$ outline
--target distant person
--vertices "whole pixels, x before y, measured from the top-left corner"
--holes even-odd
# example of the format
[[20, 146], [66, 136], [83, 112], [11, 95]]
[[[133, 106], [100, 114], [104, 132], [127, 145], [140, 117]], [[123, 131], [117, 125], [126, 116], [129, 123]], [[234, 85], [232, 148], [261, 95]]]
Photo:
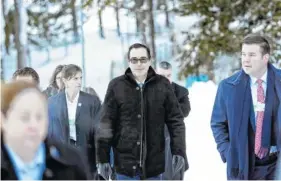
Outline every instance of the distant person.
[[92, 180], [97, 178], [96, 160], [95, 133], [99, 119], [99, 115], [101, 107], [101, 104], [97, 96], [91, 95], [82, 91], [80, 91], [82, 82], [82, 70], [78, 65], [69, 64], [64, 67], [62, 71], [62, 80], [64, 84], [65, 89], [57, 94], [53, 96], [48, 99], [49, 117], [50, 122], [49, 127], [49, 132], [48, 137], [51, 139], [57, 140], [62, 142], [73, 146], [80, 150], [81, 153], [85, 158], [90, 166], [92, 176]]
[[171, 84], [174, 92], [180, 105], [183, 116], [186, 117], [189, 115], [191, 108], [189, 98], [189, 93], [188, 89], [172, 81], [172, 66], [169, 62], [163, 61], [159, 63], [159, 65], [157, 71], [158, 74], [163, 76], [167, 78]]
[[214, 104], [211, 120], [211, 127], [222, 161], [227, 163], [227, 180], [273, 180], [275, 176], [276, 163], [280, 153], [280, 136], [278, 126], [281, 125], [281, 70], [276, 68], [269, 62], [271, 50], [268, 40], [262, 36], [254, 34], [250, 34], [244, 38], [242, 44], [241, 56], [242, 70], [220, 82]]
[[1, 88], [1, 111], [5, 119], [1, 120], [2, 124], [1, 133], [1, 180], [83, 180], [90, 179], [89, 168], [76, 149], [71, 148], [66, 145], [49, 140], [46, 139], [48, 124], [47, 103], [46, 98], [35, 84], [22, 81], [16, 81], [8, 84], [3, 84]]
[[[165, 61], [162, 61], [157, 68], [157, 73], [167, 78], [171, 84], [174, 92], [180, 105], [181, 111], [184, 117], [186, 117], [189, 115], [191, 108], [189, 99], [188, 95], [189, 95], [188, 89], [177, 84], [173, 82], [172, 81], [172, 66], [169, 62]], [[183, 168], [178, 172], [175, 173], [172, 166], [172, 155], [170, 145], [170, 136], [167, 127], [165, 127], [165, 138], [166, 136], [165, 145], [165, 156], [166, 158], [165, 171], [163, 175], [163, 180], [184, 180], [184, 173], [187, 168]], [[185, 135], [186, 134], [182, 135], [185, 136]]]
[[23, 67], [25, 68], [18, 69], [18, 70], [14, 72], [13, 76], [13, 80], [21, 80], [29, 82], [33, 82], [37, 84], [38, 87], [40, 83], [39, 75], [38, 74], [33, 68], [29, 67]]
[[56, 94], [64, 88], [62, 80], [62, 70], [64, 66], [65, 65], [58, 65], [55, 69], [52, 75], [50, 80], [50, 84], [47, 88], [47, 89], [42, 92], [48, 96], [46, 97], [50, 97]]

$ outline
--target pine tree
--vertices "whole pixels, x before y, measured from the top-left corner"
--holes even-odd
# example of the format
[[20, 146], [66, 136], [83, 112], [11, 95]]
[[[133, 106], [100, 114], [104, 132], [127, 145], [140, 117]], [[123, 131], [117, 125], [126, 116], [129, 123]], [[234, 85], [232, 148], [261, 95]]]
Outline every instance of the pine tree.
[[[281, 1], [275, 0], [271, 1], [263, 0], [258, 0], [244, 1], [240, 0], [236, 1], [226, 0], [180, 0], [180, 5], [176, 12], [182, 16], [197, 15], [201, 20], [191, 28], [198, 29], [197, 33], [188, 32], [186, 36], [185, 46], [182, 50], [180, 59], [184, 67], [182, 68], [180, 76], [184, 77], [190, 74], [198, 73], [203, 69], [210, 73], [213, 71], [213, 62], [218, 55], [223, 54], [228, 54], [232, 55], [240, 52], [241, 46], [241, 42], [244, 36], [250, 33], [259, 33], [268, 36], [272, 41], [273, 52], [272, 53], [272, 61], [277, 62], [281, 57], [281, 26], [280, 22], [281, 16]], [[210, 74], [211, 77], [214, 76]]]

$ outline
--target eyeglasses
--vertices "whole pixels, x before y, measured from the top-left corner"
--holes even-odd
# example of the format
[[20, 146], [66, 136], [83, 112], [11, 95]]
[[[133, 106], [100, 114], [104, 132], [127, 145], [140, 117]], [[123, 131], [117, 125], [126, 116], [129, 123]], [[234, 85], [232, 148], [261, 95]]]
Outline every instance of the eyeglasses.
[[138, 61], [143, 64], [147, 63], [149, 60], [150, 59], [143, 57], [145, 58], [131, 58], [129, 61], [133, 64], [137, 64], [138, 62]]

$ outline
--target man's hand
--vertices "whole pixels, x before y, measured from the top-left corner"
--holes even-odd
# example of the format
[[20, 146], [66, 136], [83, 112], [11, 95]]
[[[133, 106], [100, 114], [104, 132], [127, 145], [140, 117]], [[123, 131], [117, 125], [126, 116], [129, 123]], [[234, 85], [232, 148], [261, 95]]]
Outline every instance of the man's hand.
[[98, 165], [97, 163], [98, 174], [102, 176], [105, 180], [109, 180], [110, 177], [112, 173], [111, 167], [109, 163], [99, 163]]
[[185, 164], [185, 161], [183, 157], [179, 155], [173, 155], [172, 162], [173, 173], [175, 174], [179, 172], [180, 170], [184, 168]]

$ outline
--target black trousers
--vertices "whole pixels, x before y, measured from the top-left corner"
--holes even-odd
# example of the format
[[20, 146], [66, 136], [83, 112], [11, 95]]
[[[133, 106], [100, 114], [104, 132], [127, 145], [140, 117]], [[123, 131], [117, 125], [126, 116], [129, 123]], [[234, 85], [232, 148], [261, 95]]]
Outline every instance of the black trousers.
[[249, 181], [250, 180], [274, 180], [276, 175], [275, 170], [276, 170], [276, 166], [277, 162], [278, 154], [274, 154], [272, 155], [267, 157], [261, 160], [257, 158], [256, 158], [255, 162], [255, 166], [254, 170], [250, 175]]
[[172, 165], [172, 156], [173, 156], [171, 152], [170, 143], [170, 136], [167, 128], [165, 125], [165, 171], [162, 178], [164, 180], [183, 180], [184, 178], [185, 168], [182, 168], [179, 172], [175, 173], [173, 170]]

